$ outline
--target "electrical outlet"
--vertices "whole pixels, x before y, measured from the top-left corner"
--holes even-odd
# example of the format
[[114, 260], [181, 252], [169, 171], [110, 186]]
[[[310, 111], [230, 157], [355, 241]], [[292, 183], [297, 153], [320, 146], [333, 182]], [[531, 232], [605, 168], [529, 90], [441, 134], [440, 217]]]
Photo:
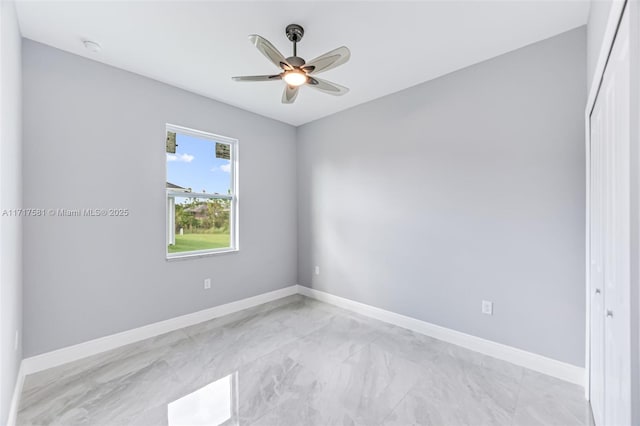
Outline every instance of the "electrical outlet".
[[204, 289], [206, 290], [211, 288], [211, 280], [212, 279], [208, 278], [204, 280]]
[[493, 313], [493, 302], [483, 300], [482, 303], [482, 312], [483, 314], [492, 315]]
[[19, 342], [19, 331], [17, 330], [15, 330], [14, 343], [14, 351], [16, 351], [18, 350]]
[[315, 274], [315, 275], [319, 275], [320, 273], [320, 268], [319, 266], [315, 266], [314, 270]]

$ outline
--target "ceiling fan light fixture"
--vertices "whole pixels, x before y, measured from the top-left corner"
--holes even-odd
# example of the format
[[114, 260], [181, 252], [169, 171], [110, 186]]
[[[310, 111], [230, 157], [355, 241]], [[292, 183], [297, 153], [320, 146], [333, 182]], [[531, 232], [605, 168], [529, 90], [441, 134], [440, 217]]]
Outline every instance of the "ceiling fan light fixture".
[[305, 73], [299, 70], [292, 70], [284, 73], [283, 79], [289, 86], [296, 87], [300, 86], [306, 83], [308, 78]]
[[256, 34], [249, 35], [249, 40], [270, 62], [281, 70], [278, 74], [231, 77], [235, 81], [245, 82], [274, 81], [282, 80], [286, 83], [282, 97], [282, 104], [292, 104], [296, 99], [301, 86], [306, 85], [311, 88], [330, 95], [339, 96], [346, 94], [350, 89], [316, 77], [320, 73], [334, 68], [347, 62], [351, 56], [348, 48], [343, 46], [319, 56], [308, 62], [301, 57], [297, 56], [297, 45], [302, 39], [304, 31], [300, 25], [292, 24], [287, 26], [285, 32], [288, 38], [293, 44], [293, 55], [286, 58], [271, 42]]

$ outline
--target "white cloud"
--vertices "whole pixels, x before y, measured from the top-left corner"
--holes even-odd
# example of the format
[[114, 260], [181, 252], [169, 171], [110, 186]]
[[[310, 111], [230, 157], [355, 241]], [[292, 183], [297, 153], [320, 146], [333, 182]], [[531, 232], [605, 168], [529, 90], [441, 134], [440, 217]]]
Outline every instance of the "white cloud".
[[231, 164], [229, 163], [225, 164], [224, 164], [218, 167], [218, 166], [212, 168], [211, 171], [213, 172], [220, 171], [228, 173], [230, 173], [231, 168]]
[[167, 161], [168, 162], [176, 161], [190, 163], [194, 158], [194, 156], [189, 154], [184, 153], [182, 154], [171, 154], [167, 153], [166, 155]]

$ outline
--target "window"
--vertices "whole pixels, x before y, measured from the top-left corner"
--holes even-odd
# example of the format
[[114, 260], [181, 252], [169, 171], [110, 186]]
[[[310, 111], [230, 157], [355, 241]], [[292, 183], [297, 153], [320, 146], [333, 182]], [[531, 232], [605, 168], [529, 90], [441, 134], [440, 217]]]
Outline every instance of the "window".
[[167, 124], [166, 133], [166, 190], [167, 220], [166, 233], [168, 258], [182, 257], [233, 251], [238, 250], [237, 224], [237, 140], [225, 137]]

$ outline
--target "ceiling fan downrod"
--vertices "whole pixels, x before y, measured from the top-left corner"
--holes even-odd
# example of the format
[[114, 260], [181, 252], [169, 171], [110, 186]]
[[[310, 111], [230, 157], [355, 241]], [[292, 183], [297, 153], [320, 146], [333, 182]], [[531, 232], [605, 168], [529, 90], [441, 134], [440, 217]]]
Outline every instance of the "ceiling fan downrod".
[[293, 57], [297, 57], [297, 42], [301, 41], [304, 35], [304, 31], [303, 27], [297, 24], [291, 24], [286, 27], [285, 33], [287, 37], [293, 44]]

